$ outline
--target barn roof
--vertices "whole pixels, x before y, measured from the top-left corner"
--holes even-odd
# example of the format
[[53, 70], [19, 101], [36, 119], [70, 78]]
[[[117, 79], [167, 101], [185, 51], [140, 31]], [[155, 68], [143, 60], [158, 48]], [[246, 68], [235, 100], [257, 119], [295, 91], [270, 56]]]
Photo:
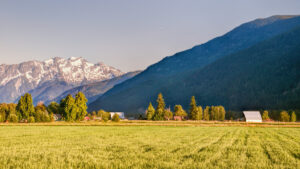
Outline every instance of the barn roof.
[[244, 115], [247, 121], [248, 120], [262, 120], [261, 115], [259, 111], [243, 111]]

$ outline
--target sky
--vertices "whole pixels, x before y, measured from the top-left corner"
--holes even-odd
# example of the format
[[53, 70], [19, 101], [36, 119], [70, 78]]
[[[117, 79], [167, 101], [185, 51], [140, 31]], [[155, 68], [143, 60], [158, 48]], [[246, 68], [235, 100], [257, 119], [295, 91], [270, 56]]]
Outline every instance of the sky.
[[38, 60], [42, 61], [56, 56], [66, 58], [73, 57], [82, 57], [93, 63], [102, 62], [117, 68], [125, 72], [137, 70], [142, 70], [165, 57], [206, 42], [215, 37], [220, 36], [243, 23], [259, 18], [263, 18], [275, 15], [300, 14], [300, 0], [197, 0], [100, 0], [0, 0], [0, 64], [14, 64], [30, 60]]

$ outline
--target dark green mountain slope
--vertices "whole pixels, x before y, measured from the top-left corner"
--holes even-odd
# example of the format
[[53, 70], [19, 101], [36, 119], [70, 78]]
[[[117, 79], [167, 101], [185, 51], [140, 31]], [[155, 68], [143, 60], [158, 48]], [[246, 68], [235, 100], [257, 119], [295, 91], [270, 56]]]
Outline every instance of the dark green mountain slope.
[[195, 71], [184, 77], [178, 77], [178, 81], [182, 82], [181, 85], [177, 85], [170, 81], [166, 82], [169, 86], [163, 90], [171, 105], [178, 103], [182, 103], [187, 107], [190, 96], [195, 95], [198, 102], [202, 105], [223, 105], [228, 108], [236, 110], [251, 109], [300, 109], [300, 26], [298, 28], [260, 43], [250, 48], [225, 57], [207, 66], [203, 69]]
[[[102, 108], [112, 111], [143, 112], [148, 102], [150, 101], [154, 102], [158, 92], [162, 92], [167, 98], [167, 104], [171, 105], [176, 102], [183, 104], [185, 101], [182, 95], [186, 95], [190, 91], [181, 91], [182, 93], [173, 90], [176, 86], [180, 88], [186, 86], [188, 82], [181, 79], [183, 79], [191, 74], [194, 74], [196, 70], [202, 70], [208, 65], [225, 56], [247, 48], [257, 43], [291, 29], [300, 25], [300, 17], [292, 17], [274, 16], [269, 18], [257, 20], [244, 24], [221, 37], [216, 38], [202, 45], [193, 48], [189, 50], [178, 53], [171, 57], [167, 57], [158, 63], [151, 66], [135, 77], [116, 86], [110, 90], [91, 104], [89, 106], [91, 110]], [[177, 93], [172, 99], [170, 91]]]

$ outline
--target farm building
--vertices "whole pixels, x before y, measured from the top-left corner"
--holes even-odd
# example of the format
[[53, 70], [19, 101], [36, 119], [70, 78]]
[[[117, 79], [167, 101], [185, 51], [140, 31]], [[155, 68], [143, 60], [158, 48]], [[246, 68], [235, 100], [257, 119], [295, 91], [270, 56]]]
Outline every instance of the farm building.
[[59, 121], [63, 118], [62, 117], [60, 114], [53, 114], [54, 121]]
[[87, 121], [91, 120], [89, 116], [85, 116], [84, 119], [86, 121]]
[[182, 117], [180, 116], [175, 116], [172, 118], [176, 121], [182, 121]]
[[262, 122], [262, 118], [260, 112], [258, 111], [243, 111], [244, 117], [245, 115], [246, 122]]
[[114, 114], [118, 114], [120, 119], [125, 119], [125, 117], [124, 112], [110, 112], [110, 114], [111, 118], [112, 118]]

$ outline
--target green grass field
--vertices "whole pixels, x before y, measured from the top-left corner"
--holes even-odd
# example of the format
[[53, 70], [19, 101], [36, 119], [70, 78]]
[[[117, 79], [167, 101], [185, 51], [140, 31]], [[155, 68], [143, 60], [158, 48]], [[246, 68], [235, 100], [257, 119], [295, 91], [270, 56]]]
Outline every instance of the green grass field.
[[0, 126], [0, 164], [1, 168], [300, 168], [300, 128], [236, 127], [186, 127], [182, 126], [178, 127], [172, 126], [30, 126]]

